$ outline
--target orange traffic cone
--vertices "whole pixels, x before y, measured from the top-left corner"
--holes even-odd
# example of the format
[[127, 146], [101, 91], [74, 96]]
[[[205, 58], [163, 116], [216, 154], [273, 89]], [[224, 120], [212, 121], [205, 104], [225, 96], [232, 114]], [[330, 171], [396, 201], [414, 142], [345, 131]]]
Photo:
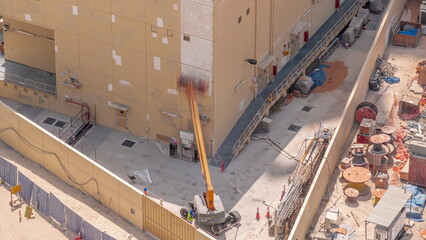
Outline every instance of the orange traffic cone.
[[266, 218], [270, 219], [269, 218], [271, 217], [269, 207], [268, 205], [267, 209]]
[[259, 211], [259, 207], [257, 207], [256, 220], [259, 221], [260, 217]]

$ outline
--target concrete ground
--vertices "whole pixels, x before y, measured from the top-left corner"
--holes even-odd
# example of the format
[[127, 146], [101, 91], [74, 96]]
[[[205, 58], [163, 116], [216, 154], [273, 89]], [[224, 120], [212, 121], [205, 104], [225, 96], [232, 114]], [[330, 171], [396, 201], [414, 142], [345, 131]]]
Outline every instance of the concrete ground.
[[[93, 198], [75, 188], [68, 185], [39, 165], [25, 158], [0, 140], [0, 156], [17, 166], [18, 170], [47, 192], [51, 192], [68, 207], [74, 211], [90, 224], [118, 240], [129, 239], [129, 236], [133, 236], [138, 239], [157, 239], [150, 234], [142, 231], [106, 207], [102, 205]], [[49, 217], [34, 211], [35, 218], [27, 221], [24, 216], [26, 204], [21, 205], [21, 207], [11, 212], [9, 204], [10, 196], [7, 186], [3, 185], [0, 188], [0, 210], [1, 214], [0, 221], [0, 239], [4, 240], [23, 239], [74, 239], [78, 236], [71, 232], [63, 231], [63, 228]], [[19, 223], [19, 210], [22, 215], [22, 221]], [[14, 195], [14, 199], [18, 198]]]
[[[415, 68], [418, 62], [426, 59], [425, 50], [426, 52], [426, 38], [423, 37], [417, 48], [413, 48], [394, 46], [389, 46], [385, 53], [385, 57], [391, 63], [398, 68], [395, 76], [400, 77], [401, 82], [393, 85], [384, 84], [379, 92], [369, 91], [365, 100], [375, 103], [379, 110], [377, 122], [384, 124], [390, 120], [394, 122], [394, 125], [398, 130], [400, 126], [406, 126], [406, 122], [402, 120], [395, 114], [391, 114], [391, 110], [395, 95], [398, 100], [405, 94], [420, 98], [421, 94], [415, 94], [408, 89], [408, 82], [415, 74]], [[367, 237], [365, 236], [364, 221], [373, 209], [373, 200], [371, 195], [364, 197], [360, 197], [356, 205], [348, 205], [345, 201], [346, 197], [343, 194], [343, 188], [345, 185], [340, 176], [340, 170], [336, 169], [326, 194], [323, 199], [319, 212], [317, 212], [317, 220], [313, 223], [310, 236], [319, 239], [325, 239], [322, 226], [325, 218], [325, 214], [332, 206], [336, 206], [341, 213], [342, 218], [340, 222], [347, 224], [356, 229], [357, 237], [354, 239], [373, 239], [373, 234], [374, 224], [368, 224], [367, 233]], [[402, 240], [415, 240], [422, 239], [419, 235], [420, 231], [426, 229], [426, 222], [417, 222], [412, 229], [403, 236]], [[366, 183], [372, 189], [374, 189], [374, 184], [371, 180]], [[358, 227], [351, 213], [352, 212], [361, 226]], [[352, 137], [354, 137], [358, 126], [356, 125], [352, 132]], [[394, 172], [389, 169], [390, 175]], [[424, 211], [425, 218], [426, 211]]]
[[[262, 205], [260, 201], [265, 200], [277, 206], [282, 189], [295, 168], [296, 163], [277, 151], [274, 147], [263, 141], [255, 141], [266, 136], [283, 149], [295, 156], [303, 140], [313, 137], [313, 132], [319, 127], [320, 122], [331, 126], [336, 125], [354, 84], [375, 35], [375, 31], [364, 31], [362, 35], [350, 49], [338, 48], [327, 61], [342, 60], [348, 68], [348, 74], [344, 81], [343, 85], [332, 91], [310, 95], [306, 98], [296, 98], [288, 106], [282, 107], [280, 112], [269, 116], [273, 121], [269, 133], [255, 136], [253, 141], [247, 145], [237, 158], [231, 162], [223, 174], [219, 168], [211, 167], [212, 179], [216, 192], [220, 195], [226, 210], [238, 210], [242, 217], [241, 225], [233, 227], [217, 239], [266, 239], [270, 238], [267, 233], [266, 206]], [[147, 187], [151, 196], [158, 199], [162, 198], [166, 207], [177, 213], [181, 207], [193, 199], [194, 195], [202, 193], [205, 187], [200, 170], [199, 164], [169, 157], [167, 145], [161, 143], [100, 126], [95, 126], [74, 147], [96, 161], [123, 179], [128, 180], [127, 173], [134, 171], [148, 169], [152, 180], [152, 185], [138, 180], [135, 186], [141, 189]], [[42, 122], [48, 117], [68, 121], [70, 117], [49, 111], [3, 99], [9, 105], [52, 133], [57, 134], [60, 129]], [[130, 148], [121, 145], [125, 139], [136, 142], [134, 146]], [[298, 125], [302, 127], [297, 133], [287, 129], [292, 124]], [[261, 212], [261, 220], [256, 222], [255, 217], [257, 206]], [[306, 112], [301, 110], [305, 106], [311, 107], [312, 111]]]

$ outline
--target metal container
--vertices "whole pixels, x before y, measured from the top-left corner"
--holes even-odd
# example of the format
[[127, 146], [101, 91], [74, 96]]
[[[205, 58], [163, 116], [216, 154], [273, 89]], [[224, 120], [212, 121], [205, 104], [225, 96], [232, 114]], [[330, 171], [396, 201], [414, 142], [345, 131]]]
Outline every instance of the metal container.
[[415, 154], [411, 154], [410, 160], [409, 163], [409, 168], [408, 181], [409, 183], [417, 186], [426, 187], [426, 173], [425, 175], [426, 169], [426, 156], [423, 156]]

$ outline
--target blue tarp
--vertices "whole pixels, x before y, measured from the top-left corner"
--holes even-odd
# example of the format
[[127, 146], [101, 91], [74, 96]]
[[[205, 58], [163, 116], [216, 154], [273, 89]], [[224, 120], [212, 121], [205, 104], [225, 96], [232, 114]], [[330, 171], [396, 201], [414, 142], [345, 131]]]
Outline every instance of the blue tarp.
[[400, 82], [400, 78], [396, 77], [385, 77], [384, 80], [389, 83], [391, 84], [398, 83]]
[[411, 29], [413, 30], [399, 31], [398, 34], [413, 36], [416, 36], [419, 30], [420, 29]]
[[423, 222], [424, 220], [422, 216], [422, 213], [425, 206], [426, 200], [426, 195], [424, 191], [420, 188], [409, 184], [405, 184], [402, 189], [405, 189], [413, 194], [411, 199], [407, 201], [405, 205], [407, 212], [406, 216], [417, 222]]
[[308, 76], [311, 77], [314, 83], [311, 88], [311, 90], [317, 87], [322, 85], [325, 82], [326, 78], [326, 74], [323, 68], [327, 68], [330, 66], [321, 64], [321, 65], [316, 68], [315, 69], [313, 73]]

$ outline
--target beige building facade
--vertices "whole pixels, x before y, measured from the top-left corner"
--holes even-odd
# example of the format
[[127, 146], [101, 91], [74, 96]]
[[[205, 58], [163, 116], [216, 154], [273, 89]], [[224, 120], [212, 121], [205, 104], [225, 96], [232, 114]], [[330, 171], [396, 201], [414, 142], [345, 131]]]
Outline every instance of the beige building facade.
[[[176, 80], [183, 72], [208, 81], [208, 91], [203, 95], [197, 95], [200, 111], [204, 118], [204, 131], [207, 151], [211, 156], [217, 150], [238, 119], [246, 109], [255, 96], [273, 77], [275, 70], [280, 70], [297, 53], [309, 36], [313, 35], [336, 9], [336, 0], [83, 0], [0, 0], [0, 14], [8, 25], [8, 31], [4, 32], [5, 59], [56, 74], [56, 95], [30, 90], [23, 86], [8, 83], [0, 84], [0, 95], [12, 99], [42, 107], [72, 116], [78, 112], [76, 108], [67, 103], [66, 99], [88, 104], [97, 124], [126, 131], [133, 134], [168, 142], [170, 137], [179, 138], [179, 131], [192, 131], [188, 101], [184, 93], [177, 88]], [[245, 59], [257, 59], [257, 65], [249, 64]], [[81, 86], [70, 84], [70, 78], [75, 79]]]

